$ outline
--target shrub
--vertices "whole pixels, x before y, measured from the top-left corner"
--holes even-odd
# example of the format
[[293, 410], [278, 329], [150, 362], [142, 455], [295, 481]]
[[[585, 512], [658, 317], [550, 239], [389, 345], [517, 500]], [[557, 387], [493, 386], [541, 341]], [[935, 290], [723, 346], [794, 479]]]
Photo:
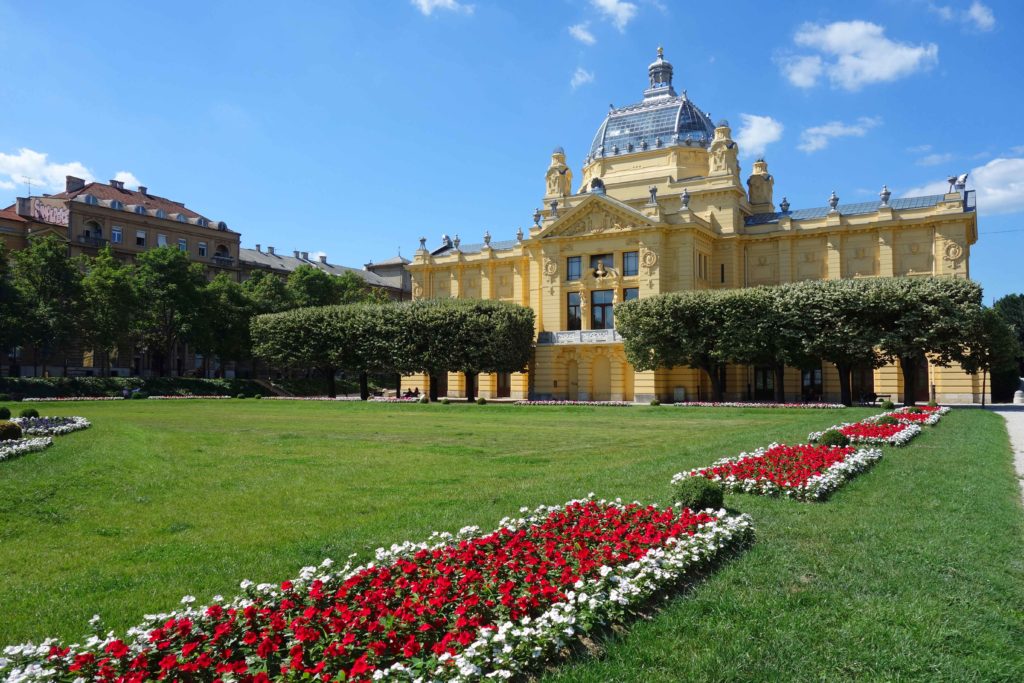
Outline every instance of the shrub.
[[242, 393], [240, 393], [235, 397], [238, 399], [245, 399], [247, 398], [246, 394]]
[[938, 407], [938, 405], [936, 401], [934, 400], [930, 400], [927, 404], [927, 406], [932, 407]]
[[5, 393], [0, 393], [0, 401], [4, 401], [5, 402], [10, 401], [12, 400], [10, 395]]
[[482, 397], [478, 397], [476, 401], [477, 405], [485, 405], [488, 403], [487, 402], [486, 398]]
[[147, 392], [139, 391], [135, 391], [130, 394], [131, 399], [141, 400], [142, 399], [148, 399], [149, 395]]
[[712, 481], [701, 476], [683, 478], [675, 487], [674, 500], [684, 507], [697, 511], [709, 508], [718, 509], [722, 508], [724, 490], [720, 483]]
[[263, 395], [258, 393], [256, 394], [254, 394], [253, 397], [255, 399], [262, 399], [263, 397]]
[[16, 440], [22, 438], [22, 428], [16, 423], [4, 420], [0, 420], [0, 441]]
[[661, 405], [660, 400], [656, 398], [652, 398], [649, 404], [652, 406], [657, 406]]
[[450, 401], [448, 397], [444, 397], [440, 399], [440, 403], [444, 405], [449, 405]]
[[905, 412], [908, 414], [920, 414], [924, 413], [924, 411], [917, 407], [912, 407], [905, 408]]
[[39, 412], [34, 408], [25, 408], [20, 411], [19, 416], [23, 418], [39, 418]]
[[889, 400], [881, 401], [880, 408], [884, 411], [889, 411], [894, 410], [895, 406], [893, 402]]
[[430, 398], [426, 395], [422, 395], [424, 396], [421, 396], [418, 402], [422, 404], [426, 404], [430, 402], [429, 399]]
[[830, 429], [832, 430], [825, 431], [818, 440], [819, 445], [843, 447], [849, 445], [849, 438], [837, 429]]
[[898, 424], [898, 420], [890, 415], [885, 415], [875, 421], [876, 425], [893, 425]]
[[11, 413], [9, 408], [5, 407], [0, 407], [0, 420], [7, 420], [11, 417]]

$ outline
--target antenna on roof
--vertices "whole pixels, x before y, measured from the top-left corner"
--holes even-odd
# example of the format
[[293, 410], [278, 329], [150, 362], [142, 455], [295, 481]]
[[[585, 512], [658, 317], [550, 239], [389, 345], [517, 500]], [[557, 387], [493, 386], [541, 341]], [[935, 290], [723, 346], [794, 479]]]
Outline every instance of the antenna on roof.
[[28, 190], [28, 196], [32, 196], [32, 187], [33, 179], [27, 176], [22, 176], [22, 180], [26, 183]]
[[398, 255], [400, 259], [401, 257], [401, 248], [399, 245], [398, 250]]

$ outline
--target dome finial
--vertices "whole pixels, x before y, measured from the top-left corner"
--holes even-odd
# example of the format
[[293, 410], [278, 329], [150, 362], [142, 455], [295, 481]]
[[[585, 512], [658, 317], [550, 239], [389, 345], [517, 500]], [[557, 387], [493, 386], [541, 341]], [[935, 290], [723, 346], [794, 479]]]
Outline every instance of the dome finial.
[[662, 46], [660, 44], [657, 48], [657, 52], [658, 58], [663, 58], [664, 51]]

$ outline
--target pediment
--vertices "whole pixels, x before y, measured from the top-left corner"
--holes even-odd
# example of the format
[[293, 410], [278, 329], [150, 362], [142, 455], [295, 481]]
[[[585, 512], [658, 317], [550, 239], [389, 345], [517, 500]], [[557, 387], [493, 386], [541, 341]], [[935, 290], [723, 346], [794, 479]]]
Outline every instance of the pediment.
[[68, 241], [68, 229], [65, 227], [52, 226], [48, 224], [37, 224], [32, 227], [26, 235], [32, 238], [44, 238], [50, 236], [54, 236], [64, 241]]
[[619, 233], [650, 227], [656, 224], [652, 220], [626, 205], [599, 195], [591, 195], [578, 205], [565, 213], [549, 225], [537, 236], [542, 239], [547, 238]]

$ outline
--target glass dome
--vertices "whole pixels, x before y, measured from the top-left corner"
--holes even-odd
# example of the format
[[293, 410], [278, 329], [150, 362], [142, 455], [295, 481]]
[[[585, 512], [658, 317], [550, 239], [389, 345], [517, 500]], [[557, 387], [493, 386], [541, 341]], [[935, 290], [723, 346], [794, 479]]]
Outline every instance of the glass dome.
[[672, 87], [672, 65], [664, 59], [659, 47], [658, 59], [648, 67], [650, 78], [650, 86], [644, 93], [644, 101], [623, 107], [611, 109], [595, 135], [587, 160], [604, 156], [612, 156], [674, 145], [707, 147], [713, 138], [715, 126], [708, 115], [688, 100], [686, 93], [678, 95]]

